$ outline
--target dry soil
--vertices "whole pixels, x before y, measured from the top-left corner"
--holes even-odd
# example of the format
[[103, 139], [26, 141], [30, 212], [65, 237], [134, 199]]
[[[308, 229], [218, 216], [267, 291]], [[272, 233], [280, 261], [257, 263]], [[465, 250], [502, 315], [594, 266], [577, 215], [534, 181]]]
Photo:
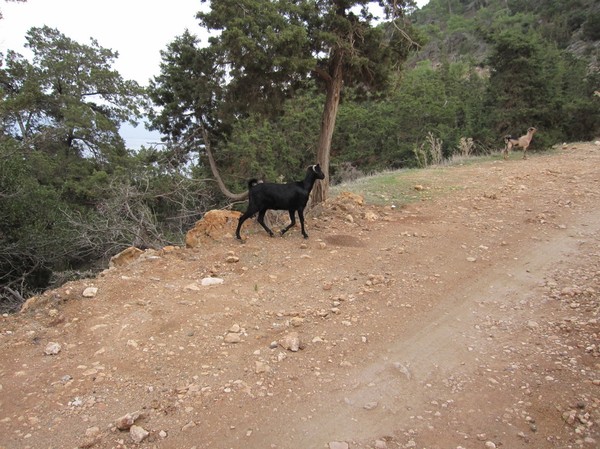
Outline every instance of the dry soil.
[[[227, 235], [196, 247], [147, 251], [126, 266], [107, 270], [95, 279], [73, 282], [37, 297], [22, 314], [0, 317], [0, 447], [5, 448], [309, 449], [314, 448], [538, 449], [542, 448], [600, 448], [600, 144], [576, 143], [522, 160], [517, 153], [507, 162], [499, 158], [471, 164], [397, 173], [406, 189], [395, 193], [420, 199], [402, 207], [364, 205], [351, 197], [337, 198], [307, 215], [308, 241], [294, 228], [283, 238], [271, 238], [250, 220], [244, 227], [244, 245]], [[210, 276], [224, 280], [222, 284], [203, 287], [201, 280]], [[98, 290], [84, 297], [87, 286]]]

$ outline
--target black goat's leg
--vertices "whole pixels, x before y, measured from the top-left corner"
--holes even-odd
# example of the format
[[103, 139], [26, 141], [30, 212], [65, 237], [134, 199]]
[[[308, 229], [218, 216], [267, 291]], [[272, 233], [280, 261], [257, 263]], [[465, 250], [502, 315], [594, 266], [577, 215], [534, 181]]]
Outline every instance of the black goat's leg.
[[239, 217], [237, 228], [236, 231], [236, 238], [239, 240], [241, 240], [240, 229], [241, 231], [242, 224], [251, 216], [246, 213]]
[[301, 226], [301, 230], [302, 234], [306, 240], [308, 237], [308, 235], [305, 230], [304, 215], [303, 213], [304, 209], [302, 208], [300, 209], [298, 209], [298, 215], [300, 220]]
[[289, 213], [289, 215], [291, 222], [288, 226], [281, 230], [280, 232], [282, 236], [292, 227], [295, 226], [296, 223], [295, 218], [295, 210], [290, 210]]
[[257, 218], [258, 223], [260, 224], [271, 237], [275, 236], [274, 235], [271, 229], [265, 224], [264, 220], [265, 214], [267, 210], [266, 209], [260, 211]]

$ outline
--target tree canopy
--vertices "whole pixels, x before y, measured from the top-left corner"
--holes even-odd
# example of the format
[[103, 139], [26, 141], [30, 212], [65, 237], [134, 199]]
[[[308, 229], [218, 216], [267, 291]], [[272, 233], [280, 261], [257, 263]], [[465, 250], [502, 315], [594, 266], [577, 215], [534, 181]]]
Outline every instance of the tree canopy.
[[[412, 41], [408, 40], [407, 23], [403, 19], [406, 8], [414, 7], [413, 1], [324, 1], [306, 0], [294, 2], [278, 0], [212, 1], [209, 11], [197, 13], [201, 25], [211, 34], [207, 47], [196, 49], [197, 56], [181, 58], [184, 45], [189, 55], [197, 42], [189, 35], [185, 35], [172, 44], [163, 56], [162, 74], [155, 79], [153, 99], [164, 110], [152, 120], [154, 126], [172, 138], [191, 142], [194, 135], [202, 137], [192, 126], [192, 120], [186, 118], [187, 131], [182, 135], [183, 126], [170, 127], [166, 116], [175, 104], [183, 105], [189, 113], [197, 113], [194, 122], [216, 133], [229, 132], [236, 121], [257, 113], [268, 118], [280, 115], [284, 101], [314, 78], [325, 93], [319, 136], [314, 136], [315, 158], [328, 173], [331, 143], [343, 85], [359, 87], [364, 90], [383, 89], [393, 68], [398, 68], [406, 57]], [[180, 88], [177, 72], [191, 74], [193, 90], [185, 92]], [[315, 190], [316, 201], [326, 199], [328, 183], [323, 181]], [[373, 9], [379, 5], [382, 17], [388, 21], [377, 24]], [[207, 90], [213, 92], [210, 96], [198, 94]]]
[[26, 45], [34, 54], [31, 62], [10, 49], [3, 59], [0, 80], [2, 103], [1, 115], [2, 125], [6, 132], [27, 145], [50, 152], [61, 151], [78, 155], [92, 156], [99, 161], [107, 161], [112, 153], [124, 151], [124, 143], [118, 131], [121, 124], [127, 121], [134, 123], [141, 115], [144, 103], [143, 90], [136, 82], [124, 80], [112, 67], [118, 54], [111, 50], [100, 47], [92, 38], [90, 45], [80, 44], [65, 36], [57, 30], [45, 26], [40, 28], [31, 28], [26, 37]]

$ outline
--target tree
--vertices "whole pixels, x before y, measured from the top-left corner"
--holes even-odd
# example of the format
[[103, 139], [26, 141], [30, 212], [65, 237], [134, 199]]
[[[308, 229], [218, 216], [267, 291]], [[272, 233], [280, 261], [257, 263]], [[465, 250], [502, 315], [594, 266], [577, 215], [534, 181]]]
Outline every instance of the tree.
[[[111, 67], [117, 54], [101, 47], [93, 39], [90, 46], [76, 43], [53, 28], [31, 28], [27, 35], [27, 45], [33, 53], [32, 62], [12, 50], [0, 56], [0, 308], [4, 308], [4, 301], [17, 302], [47, 287], [55, 273], [90, 266], [105, 255], [79, 239], [78, 227], [86, 223], [88, 217], [98, 223], [104, 223], [99, 206], [106, 202], [103, 197], [115, 180], [115, 173], [125, 172], [129, 155], [118, 132], [120, 124], [138, 117], [144, 104], [141, 88], [134, 82], [126, 81]], [[85, 218], [74, 223], [66, 218], [74, 216]], [[111, 246], [132, 244], [124, 239]], [[131, 227], [135, 231], [141, 225], [134, 223]], [[107, 230], [116, 233], [116, 227]], [[105, 236], [95, 235], [98, 240]]]
[[498, 135], [515, 132], [530, 126], [540, 127], [539, 120], [544, 110], [542, 103], [549, 97], [547, 89], [552, 85], [547, 82], [547, 75], [541, 70], [544, 66], [540, 43], [533, 34], [513, 29], [497, 33], [489, 62], [491, 70], [490, 83], [488, 94], [488, 104], [492, 112], [490, 116], [490, 127], [494, 129]]
[[29, 61], [10, 49], [3, 58], [0, 73], [0, 96], [2, 100], [0, 115], [3, 131], [24, 143], [27, 147], [80, 156], [91, 156], [104, 163], [112, 155], [124, 152], [124, 143], [118, 132], [120, 124], [127, 121], [134, 123], [141, 115], [143, 89], [134, 81], [124, 80], [112, 67], [117, 53], [101, 47], [92, 39], [90, 45], [79, 44], [65, 36], [57, 30], [46, 27], [29, 29], [26, 46], [33, 52], [33, 62]]
[[[217, 95], [210, 97], [210, 104], [214, 105], [219, 131], [227, 132], [227, 126], [252, 113], [260, 113], [267, 117], [277, 116], [281, 112], [283, 103], [311, 77], [325, 90], [325, 97], [317, 146], [317, 162], [328, 172], [332, 137], [343, 85], [360, 86], [365, 90], [383, 87], [391, 70], [405, 58], [410, 46], [403, 17], [404, 9], [415, 6], [413, 1], [319, 0], [304, 0], [292, 2], [281, 0], [223, 0], [211, 3], [209, 12], [199, 12], [198, 17], [202, 26], [211, 33], [208, 48], [197, 51], [204, 54], [202, 75], [196, 85], [196, 93], [199, 86], [211, 88], [218, 84]], [[177, 91], [167, 81], [176, 81], [172, 71], [163, 65], [163, 75], [169, 74], [172, 79], [158, 78], [157, 85], [164, 93]], [[384, 15], [392, 21], [374, 27], [375, 17], [368, 7], [382, 5]], [[314, 200], [318, 202], [326, 199], [328, 186], [327, 182], [319, 184], [314, 193]], [[197, 104], [199, 97], [193, 98], [187, 95], [185, 105]], [[185, 67], [193, 72], [194, 68], [184, 63], [179, 70]], [[209, 72], [205, 61], [210, 61], [213, 65]], [[165, 94], [162, 98], [172, 100], [169, 96]], [[201, 118], [206, 123], [207, 116]], [[217, 103], [212, 102], [218, 96]]]

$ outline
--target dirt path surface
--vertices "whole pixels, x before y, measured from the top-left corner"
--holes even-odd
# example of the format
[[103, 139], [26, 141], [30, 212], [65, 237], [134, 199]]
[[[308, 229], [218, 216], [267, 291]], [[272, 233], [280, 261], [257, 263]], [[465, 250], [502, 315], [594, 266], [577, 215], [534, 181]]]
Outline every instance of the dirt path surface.
[[[438, 449], [600, 448], [600, 146], [585, 142], [524, 160], [495, 161], [402, 173], [411, 187], [398, 195], [421, 195], [421, 200], [404, 207], [376, 207], [341, 198], [314, 212], [307, 219], [308, 241], [294, 228], [283, 238], [272, 238], [250, 221], [244, 227], [245, 245], [227, 237], [193, 248], [146, 252], [128, 265], [108, 270], [96, 279], [71, 283], [41, 296], [22, 314], [0, 318], [0, 448], [151, 448], [202, 449], [419, 448]], [[201, 280], [210, 276], [223, 279], [222, 285], [202, 286]], [[87, 286], [98, 289], [88, 297], [82, 295]]]

